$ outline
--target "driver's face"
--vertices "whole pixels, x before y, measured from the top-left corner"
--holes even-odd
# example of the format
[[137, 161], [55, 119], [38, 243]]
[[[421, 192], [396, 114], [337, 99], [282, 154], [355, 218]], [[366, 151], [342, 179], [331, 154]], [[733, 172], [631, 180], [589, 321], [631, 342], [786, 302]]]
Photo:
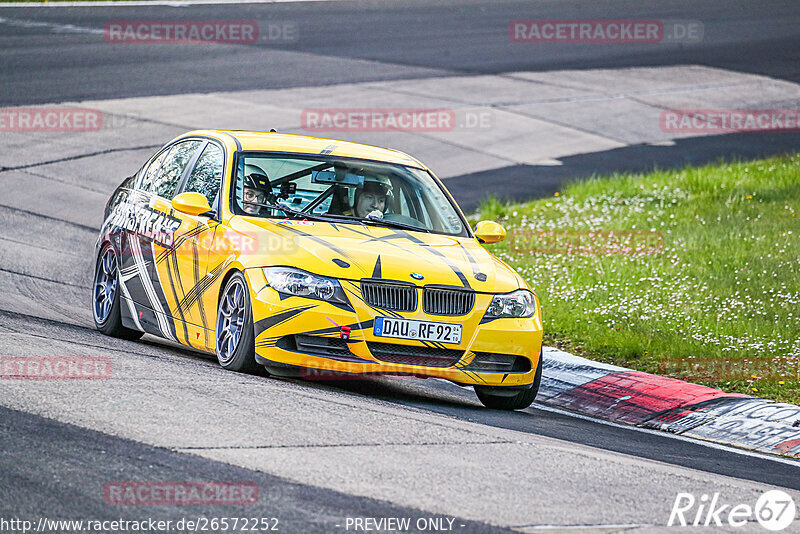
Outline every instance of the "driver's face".
[[356, 208], [356, 215], [360, 217], [365, 217], [372, 211], [377, 210], [384, 212], [385, 210], [386, 196], [375, 193], [365, 192], [360, 195]]
[[[250, 188], [244, 188], [244, 198], [245, 202], [254, 202], [262, 204], [266, 202], [267, 198], [265, 192]], [[243, 210], [247, 213], [256, 215], [260, 213], [260, 207], [252, 204], [243, 203]]]

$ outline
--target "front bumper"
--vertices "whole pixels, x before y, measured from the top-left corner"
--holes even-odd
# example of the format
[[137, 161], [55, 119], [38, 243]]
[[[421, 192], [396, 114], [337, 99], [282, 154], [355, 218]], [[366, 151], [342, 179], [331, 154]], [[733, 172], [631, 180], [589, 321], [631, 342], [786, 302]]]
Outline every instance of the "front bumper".
[[[485, 310], [491, 300], [491, 295], [477, 293], [473, 310], [465, 316], [455, 317], [427, 315], [420, 310], [413, 312], [386, 312], [370, 306], [363, 301], [358, 283], [341, 281], [352, 307], [307, 298], [281, 295], [268, 286], [260, 269], [248, 269], [255, 331], [256, 361], [276, 371], [282, 369], [288, 374], [307, 378], [328, 379], [351, 377], [355, 375], [405, 375], [442, 378], [458, 384], [512, 387], [526, 387], [533, 383], [542, 342], [542, 325], [538, 301], [535, 315], [528, 318], [507, 318], [481, 322]], [[408, 319], [462, 324], [462, 342], [458, 345], [415, 341], [374, 336], [373, 331], [374, 318], [379, 315], [387, 316], [391, 314]], [[342, 339], [343, 327], [349, 328], [349, 339]]]

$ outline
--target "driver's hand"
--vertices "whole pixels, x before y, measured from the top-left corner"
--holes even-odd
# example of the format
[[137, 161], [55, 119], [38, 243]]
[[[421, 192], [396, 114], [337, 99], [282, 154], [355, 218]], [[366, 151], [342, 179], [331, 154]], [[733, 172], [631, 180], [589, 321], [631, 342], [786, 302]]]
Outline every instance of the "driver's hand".
[[383, 217], [383, 212], [380, 212], [382, 211], [376, 209], [367, 214], [366, 218], [373, 218], [382, 219]]

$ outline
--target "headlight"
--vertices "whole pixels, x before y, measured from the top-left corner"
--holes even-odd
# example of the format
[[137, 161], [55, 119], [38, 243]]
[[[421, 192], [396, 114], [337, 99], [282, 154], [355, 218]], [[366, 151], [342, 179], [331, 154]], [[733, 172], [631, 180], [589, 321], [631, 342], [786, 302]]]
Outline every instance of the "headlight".
[[485, 314], [488, 317], [500, 318], [505, 317], [530, 317], [535, 311], [535, 299], [533, 293], [525, 289], [521, 289], [508, 294], [495, 295]]
[[338, 280], [316, 275], [302, 270], [285, 267], [270, 267], [262, 269], [269, 285], [280, 293], [308, 298], [349, 304]]

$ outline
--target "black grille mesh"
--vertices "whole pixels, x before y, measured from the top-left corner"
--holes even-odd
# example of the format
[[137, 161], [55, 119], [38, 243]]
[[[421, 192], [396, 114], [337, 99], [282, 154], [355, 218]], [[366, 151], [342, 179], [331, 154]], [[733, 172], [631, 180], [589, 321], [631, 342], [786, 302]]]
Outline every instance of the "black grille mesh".
[[389, 310], [409, 312], [417, 310], [417, 292], [415, 287], [411, 286], [395, 285], [382, 283], [362, 282], [361, 287], [363, 298], [370, 305], [375, 307]]
[[414, 346], [375, 342], [368, 342], [368, 348], [374, 357], [382, 362], [410, 365], [433, 367], [452, 367], [460, 359], [464, 351], [456, 349], [444, 349], [422, 346]]
[[318, 336], [296, 335], [294, 339], [297, 351], [309, 354], [327, 356], [348, 356], [352, 355], [345, 341], [339, 338], [334, 338]]
[[476, 352], [473, 361], [463, 369], [478, 372], [500, 372], [504, 373], [515, 372], [527, 372], [531, 370], [531, 360], [522, 356], [481, 352]]
[[428, 314], [435, 315], [456, 316], [468, 314], [472, 310], [475, 300], [475, 293], [468, 291], [431, 288], [423, 288], [423, 310]]

